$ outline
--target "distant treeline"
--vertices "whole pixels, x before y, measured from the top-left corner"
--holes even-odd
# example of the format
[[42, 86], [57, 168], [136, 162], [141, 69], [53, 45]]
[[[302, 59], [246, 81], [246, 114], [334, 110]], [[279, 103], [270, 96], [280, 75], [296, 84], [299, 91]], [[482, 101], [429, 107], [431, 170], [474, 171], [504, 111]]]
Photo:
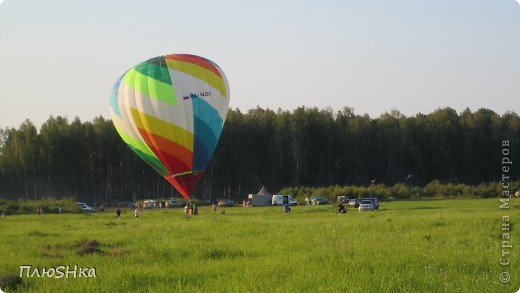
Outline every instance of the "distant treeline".
[[17, 214], [30, 214], [34, 213], [53, 214], [58, 214], [60, 211], [60, 207], [62, 213], [77, 213], [81, 212], [79, 207], [73, 198], [64, 198], [59, 200], [50, 198], [33, 200], [17, 199], [19, 200], [11, 200], [0, 198], [0, 213], [4, 215]]
[[304, 202], [305, 198], [311, 196], [322, 196], [328, 198], [330, 203], [335, 203], [339, 196], [345, 196], [350, 199], [355, 198], [377, 197], [381, 200], [402, 199], [410, 199], [433, 198], [438, 199], [461, 198], [480, 198], [503, 197], [507, 195], [515, 198], [520, 190], [520, 180], [509, 182], [506, 189], [501, 182], [482, 183], [477, 185], [468, 185], [461, 183], [456, 184], [450, 183], [440, 183], [437, 179], [424, 186], [419, 186], [402, 183], [398, 183], [392, 186], [387, 186], [383, 184], [374, 184], [367, 186], [337, 186], [319, 187], [292, 187], [284, 188], [279, 192], [282, 194], [292, 195], [300, 202]]
[[[209, 199], [229, 197], [239, 200], [244, 199], [248, 193], [255, 193], [263, 185], [275, 193], [285, 187], [358, 186], [382, 185], [391, 186], [402, 183], [406, 186], [424, 187], [432, 181], [473, 186], [502, 180], [502, 162], [507, 148], [507, 158], [514, 163], [505, 174], [518, 181], [520, 170], [515, 165], [520, 159], [520, 118], [516, 113], [510, 112], [500, 115], [488, 109], [480, 109], [474, 112], [468, 109], [460, 113], [450, 108], [439, 109], [429, 114], [418, 114], [412, 117], [407, 117], [394, 110], [377, 118], [357, 114], [349, 107], [340, 111], [301, 107], [293, 111], [272, 110], [257, 108], [244, 113], [237, 109], [229, 111], [220, 141], [203, 180], [194, 191], [193, 197]], [[0, 128], [0, 196], [4, 198], [26, 198], [31, 199], [72, 197], [89, 203], [177, 196], [177, 192], [129, 149], [116, 132], [110, 120], [99, 117], [90, 122], [82, 122], [77, 118], [70, 122], [65, 117], [51, 117], [38, 129], [28, 119], [18, 128]]]

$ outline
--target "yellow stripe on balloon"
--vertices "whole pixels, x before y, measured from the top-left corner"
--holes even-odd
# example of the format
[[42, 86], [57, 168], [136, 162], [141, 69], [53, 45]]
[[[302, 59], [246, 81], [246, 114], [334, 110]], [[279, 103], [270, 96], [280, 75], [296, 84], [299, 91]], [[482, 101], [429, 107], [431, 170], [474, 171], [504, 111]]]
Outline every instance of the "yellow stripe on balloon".
[[193, 134], [182, 128], [157, 118], [138, 111], [139, 110], [131, 108], [132, 117], [134, 121], [137, 128], [143, 129], [148, 132], [174, 142], [184, 147], [190, 151], [193, 151], [193, 144], [194, 146], [193, 138]]
[[204, 81], [214, 88], [218, 90], [225, 99], [226, 97], [226, 87], [224, 81], [221, 77], [217, 75], [213, 72], [205, 68], [195, 64], [178, 60], [165, 59], [167, 66], [171, 69], [179, 71], [190, 75], [194, 77]]

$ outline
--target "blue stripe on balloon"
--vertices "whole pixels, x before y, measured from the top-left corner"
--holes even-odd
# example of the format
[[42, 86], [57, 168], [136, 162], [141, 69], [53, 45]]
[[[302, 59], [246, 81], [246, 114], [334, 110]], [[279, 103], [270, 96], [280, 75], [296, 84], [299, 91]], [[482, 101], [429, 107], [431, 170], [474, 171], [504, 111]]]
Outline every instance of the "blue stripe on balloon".
[[121, 119], [122, 118], [119, 107], [118, 102], [118, 90], [122, 79], [124, 75], [122, 75], [116, 82], [114, 85], [110, 98], [110, 105], [114, 113], [118, 115]]
[[192, 100], [194, 119], [194, 138], [193, 161], [193, 170], [204, 170], [207, 166], [211, 157], [215, 149], [222, 130], [223, 122], [219, 115], [218, 111], [207, 102], [199, 97], [194, 97]]

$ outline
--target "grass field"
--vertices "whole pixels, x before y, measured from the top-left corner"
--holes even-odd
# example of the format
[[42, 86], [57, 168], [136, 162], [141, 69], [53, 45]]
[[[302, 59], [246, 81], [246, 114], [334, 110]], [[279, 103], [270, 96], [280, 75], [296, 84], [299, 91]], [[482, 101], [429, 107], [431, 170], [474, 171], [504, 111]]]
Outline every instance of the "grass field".
[[[283, 207], [225, 208], [213, 213], [206, 207], [200, 207], [200, 215], [185, 217], [181, 209], [143, 210], [138, 221], [131, 211], [124, 211], [121, 220], [115, 220], [115, 213], [26, 215], [8, 216], [0, 220], [0, 271], [4, 284], [1, 289], [7, 292], [223, 292], [516, 292], [520, 287], [520, 237], [516, 229], [519, 209], [499, 209], [498, 199], [410, 201], [381, 202], [380, 210], [372, 212], [359, 212], [351, 208], [347, 214], [336, 214], [333, 206], [297, 206], [288, 214], [283, 214]], [[76, 264], [80, 268], [95, 268], [96, 277], [75, 276], [70, 272], [67, 278], [49, 277], [51, 270], [68, 265], [71, 272]], [[502, 248], [502, 216], [509, 216], [511, 248]], [[21, 265], [31, 265], [30, 273], [48, 271], [46, 277], [19, 277]], [[509, 266], [498, 264], [503, 250], [508, 251]], [[511, 280], [505, 284], [500, 281], [499, 274], [504, 271], [510, 274]]]

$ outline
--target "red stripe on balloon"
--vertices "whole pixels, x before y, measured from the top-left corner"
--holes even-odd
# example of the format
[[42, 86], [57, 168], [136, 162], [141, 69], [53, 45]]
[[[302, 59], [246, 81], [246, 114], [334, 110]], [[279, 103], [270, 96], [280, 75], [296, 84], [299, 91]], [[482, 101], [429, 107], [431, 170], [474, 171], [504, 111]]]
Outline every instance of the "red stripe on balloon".
[[145, 142], [171, 174], [175, 174], [192, 171], [193, 153], [181, 145], [157, 135], [150, 133], [143, 129], [138, 129]]
[[221, 77], [222, 77], [220, 72], [214, 64], [206, 59], [202, 58], [198, 56], [187, 54], [175, 54], [171, 55], [168, 55], [164, 57], [165, 59], [176, 60], [190, 63], [198, 65], [211, 71]]
[[193, 191], [197, 183], [203, 178], [204, 172], [199, 172], [197, 173], [192, 173], [175, 176], [165, 176], [164, 178], [174, 186], [181, 194], [184, 198], [188, 199]]

